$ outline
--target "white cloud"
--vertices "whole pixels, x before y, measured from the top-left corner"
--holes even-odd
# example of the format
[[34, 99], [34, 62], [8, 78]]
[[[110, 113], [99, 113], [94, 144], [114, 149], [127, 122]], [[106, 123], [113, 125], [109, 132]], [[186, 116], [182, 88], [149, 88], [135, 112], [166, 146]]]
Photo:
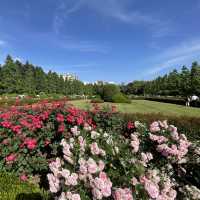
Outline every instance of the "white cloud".
[[23, 62], [23, 59], [19, 57], [15, 57], [14, 60], [16, 61]]
[[57, 44], [61, 47], [68, 50], [73, 50], [83, 52], [93, 52], [106, 54], [107, 53], [110, 51], [110, 47], [109, 46], [105, 44], [101, 44], [97, 42], [93, 41], [76, 40], [74, 39], [62, 39], [62, 41], [58, 41]]
[[165, 22], [157, 17], [153, 16], [152, 14], [144, 13], [136, 9], [130, 9], [129, 4], [130, 6], [130, 2], [134, 2], [135, 1], [125, 0], [83, 0], [75, 1], [75, 3], [71, 0], [68, 1], [64, 0], [60, 0], [60, 2], [56, 10], [53, 23], [53, 28], [56, 33], [58, 33], [60, 28], [62, 27], [65, 21], [70, 15], [74, 14], [79, 11], [83, 8], [87, 9], [91, 12], [94, 12], [104, 17], [108, 17], [119, 21], [120, 22], [132, 25], [138, 25], [147, 26], [152, 32], [154, 37], [162, 37], [166, 35], [170, 32], [169, 23], [170, 22]]
[[0, 46], [3, 46], [7, 43], [5, 41], [1, 40], [0, 41]]
[[184, 64], [189, 62], [193, 62], [196, 57], [199, 56], [200, 56], [200, 39], [196, 39], [196, 40], [187, 41], [175, 46], [175, 47], [168, 48], [168, 49], [156, 57], [154, 60], [155, 64], [157, 61], [156, 67], [150, 69], [147, 73], [148, 75], [152, 75], [160, 72], [166, 69], [168, 69], [178, 65], [180, 66]]

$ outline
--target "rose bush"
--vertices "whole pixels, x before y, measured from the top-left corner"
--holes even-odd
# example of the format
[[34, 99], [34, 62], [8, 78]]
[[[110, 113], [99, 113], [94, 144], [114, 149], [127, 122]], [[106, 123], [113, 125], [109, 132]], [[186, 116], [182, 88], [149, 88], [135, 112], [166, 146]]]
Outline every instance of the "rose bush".
[[29, 177], [37, 179], [40, 177], [40, 183], [43, 184], [46, 176], [50, 187], [50, 190], [55, 198], [60, 200], [67, 199], [113, 199], [117, 200], [134, 199], [154, 199], [158, 200], [165, 199], [183, 199], [185, 198], [194, 199], [199, 196], [200, 181], [200, 149], [198, 143], [191, 143], [184, 134], [179, 133], [176, 127], [167, 123], [167, 121], [155, 121], [150, 126], [136, 121], [126, 121], [121, 114], [117, 112], [115, 107], [106, 107], [102, 109], [95, 103], [91, 111], [83, 111], [72, 106], [63, 101], [50, 102], [43, 102], [38, 103], [31, 106], [15, 107], [14, 106], [9, 109], [2, 109], [0, 112], [0, 170], [5, 170], [8, 172], [13, 172], [19, 176], [22, 181], [27, 181]]
[[[100, 128], [85, 127], [81, 128], [76, 126], [72, 128], [68, 138], [62, 139], [61, 144], [63, 156], [59, 157], [49, 165], [51, 173], [47, 175], [51, 192], [54, 194], [55, 198], [60, 200], [81, 199], [106, 199], [123, 200], [142, 199], [171, 200], [184, 197], [186, 192], [183, 186], [185, 180], [181, 180], [182, 173], [187, 174], [187, 170], [183, 167], [188, 161], [187, 153], [192, 144], [188, 141], [185, 135], [178, 133], [177, 128], [172, 125], [168, 125], [166, 121], [156, 121], [150, 125], [149, 129], [144, 125], [139, 122], [129, 122], [127, 125], [127, 130], [132, 132], [130, 138], [112, 131], [108, 132]], [[196, 191], [196, 196], [200, 194]]]
[[4, 169], [10, 172], [14, 172], [18, 174], [26, 174], [28, 175], [39, 174], [43, 171], [48, 171], [48, 161], [60, 154], [58, 147], [61, 140], [68, 132], [71, 127], [76, 124], [82, 127], [84, 123], [94, 126], [93, 122], [88, 113], [72, 107], [68, 105], [67, 107], [64, 101], [50, 103], [44, 102], [30, 106], [18, 107], [12, 107], [9, 109], [5, 109], [0, 112], [0, 170]]

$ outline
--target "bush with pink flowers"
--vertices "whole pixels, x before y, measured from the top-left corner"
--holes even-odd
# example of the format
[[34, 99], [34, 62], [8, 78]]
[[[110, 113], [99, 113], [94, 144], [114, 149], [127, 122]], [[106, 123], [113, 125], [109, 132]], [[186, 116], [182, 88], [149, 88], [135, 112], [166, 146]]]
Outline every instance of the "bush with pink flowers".
[[[162, 122], [158, 121], [151, 124], [149, 130], [145, 125], [138, 122], [129, 122], [126, 127], [133, 132], [127, 138], [122, 134], [118, 134], [112, 131], [108, 132], [100, 128], [84, 127], [82, 129], [76, 126], [71, 129], [71, 134], [66, 138], [62, 139], [60, 144], [62, 148], [62, 157], [59, 157], [54, 161], [49, 164], [50, 172], [47, 176], [48, 178], [50, 190], [56, 199], [62, 200], [79, 199], [92, 199], [96, 200], [101, 199], [127, 200], [140, 199], [171, 200], [184, 197], [183, 187], [185, 180], [182, 179], [182, 173], [188, 174], [184, 166], [188, 161], [187, 154], [192, 144], [188, 141], [185, 135], [178, 133], [177, 128], [172, 125], [168, 125], [166, 121]], [[166, 148], [160, 148], [160, 145], [165, 145]], [[180, 189], [183, 189], [182, 193]]]

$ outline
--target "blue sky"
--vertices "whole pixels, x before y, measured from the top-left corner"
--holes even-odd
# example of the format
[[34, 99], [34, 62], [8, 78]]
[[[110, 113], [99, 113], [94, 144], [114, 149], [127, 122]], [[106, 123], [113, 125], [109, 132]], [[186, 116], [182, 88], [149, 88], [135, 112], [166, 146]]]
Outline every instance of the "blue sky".
[[32, 63], [43, 67], [45, 71], [52, 70], [59, 73], [72, 72], [76, 73], [81, 80], [85, 81], [106, 80], [104, 81], [126, 82], [138, 79], [151, 79], [161, 74], [168, 72], [174, 68], [180, 69], [180, 65], [190, 65], [193, 60], [200, 61], [200, 23], [199, 17], [200, 9], [200, 0], [169, 0], [165, 1], [157, 0], [57, 0], [7, 0], [5, 1], [1, 0], [0, 7], [0, 63], [3, 63], [6, 55], [10, 54], [15, 58], [24, 61], [28, 60]]

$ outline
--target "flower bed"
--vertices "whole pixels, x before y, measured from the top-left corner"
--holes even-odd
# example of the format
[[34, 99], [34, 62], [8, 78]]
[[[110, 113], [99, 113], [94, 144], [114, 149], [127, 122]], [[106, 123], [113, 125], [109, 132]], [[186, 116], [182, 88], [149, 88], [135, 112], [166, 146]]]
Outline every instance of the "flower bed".
[[184, 134], [179, 133], [176, 127], [167, 123], [166, 121], [155, 121], [149, 127], [142, 123], [135, 121], [125, 122], [123, 117], [113, 107], [105, 111], [100, 109], [95, 103], [93, 110], [89, 112], [83, 111], [66, 104], [64, 101], [50, 103], [46, 102], [34, 105], [19, 108], [13, 107], [8, 110], [2, 110], [0, 114], [0, 169], [9, 172], [13, 172], [19, 176], [22, 181], [26, 181], [31, 177], [35, 177], [40, 178], [40, 183], [44, 186], [46, 179], [53, 197], [62, 200], [67, 199], [71, 200], [104, 199], [124, 200], [141, 199], [154, 199], [159, 200], [170, 199], [198, 199], [200, 194], [200, 174], [199, 170], [200, 164], [200, 148], [195, 144], [190, 142]]

